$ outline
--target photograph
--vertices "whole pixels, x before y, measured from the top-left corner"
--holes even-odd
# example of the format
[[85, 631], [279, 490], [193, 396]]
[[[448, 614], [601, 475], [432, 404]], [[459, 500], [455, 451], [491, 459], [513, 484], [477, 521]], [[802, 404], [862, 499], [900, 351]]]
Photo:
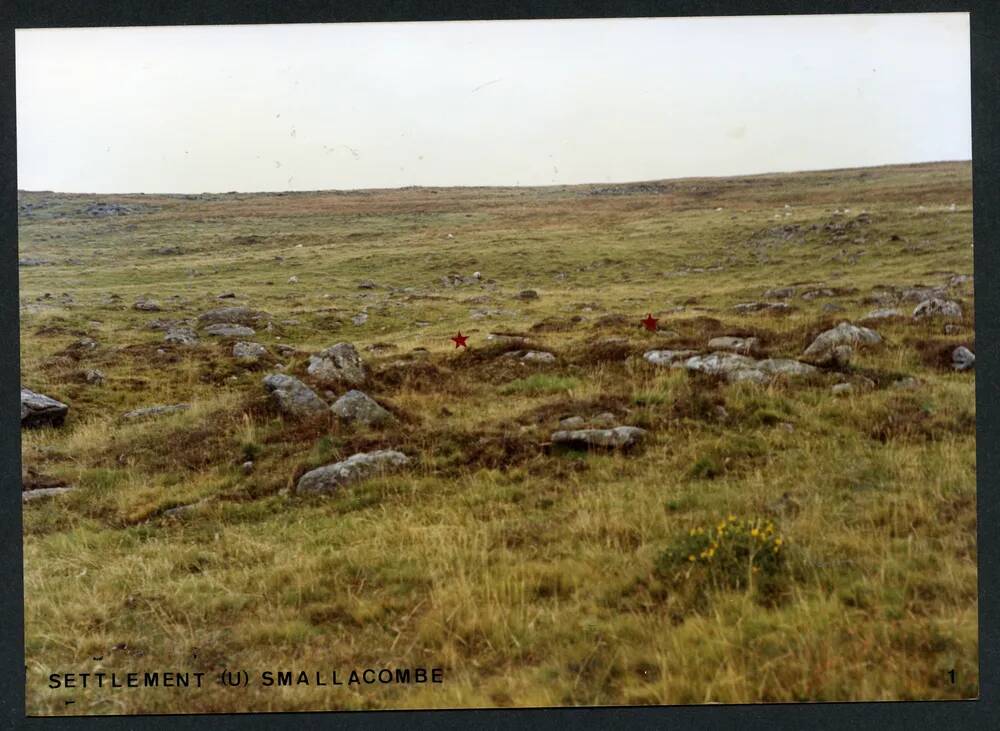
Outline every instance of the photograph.
[[18, 28], [14, 34], [24, 680], [27, 717], [970, 700], [980, 695], [970, 13], [918, 13], [130, 26]]

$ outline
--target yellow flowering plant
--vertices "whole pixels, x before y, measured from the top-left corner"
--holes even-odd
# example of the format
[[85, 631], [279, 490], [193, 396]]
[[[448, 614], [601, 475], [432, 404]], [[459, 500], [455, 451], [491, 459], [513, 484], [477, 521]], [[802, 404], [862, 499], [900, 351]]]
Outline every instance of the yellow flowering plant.
[[771, 595], [776, 587], [775, 581], [785, 570], [786, 542], [769, 519], [758, 518], [740, 519], [733, 515], [729, 515], [708, 526], [691, 528], [661, 554], [656, 564], [656, 573], [675, 585], [697, 583], [709, 588], [761, 591]]

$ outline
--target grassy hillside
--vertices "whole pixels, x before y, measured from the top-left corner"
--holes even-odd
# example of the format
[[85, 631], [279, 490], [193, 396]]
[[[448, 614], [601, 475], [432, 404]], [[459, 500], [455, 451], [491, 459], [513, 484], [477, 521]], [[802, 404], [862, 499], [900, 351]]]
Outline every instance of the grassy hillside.
[[[20, 194], [20, 274], [22, 385], [71, 405], [63, 427], [22, 431], [26, 488], [64, 483], [73, 491], [24, 504], [25, 606], [29, 714], [146, 713], [382, 708], [961, 698], [978, 693], [974, 373], [953, 371], [949, 353], [959, 344], [975, 350], [972, 284], [952, 277], [972, 273], [971, 165], [942, 163], [826, 172], [531, 189], [465, 188], [201, 196]], [[875, 328], [886, 342], [805, 379], [743, 384], [647, 363], [642, 353], [659, 348], [704, 351], [716, 335], [756, 336], [763, 356], [797, 358], [818, 333], [845, 320]], [[444, 667], [442, 684], [230, 689], [50, 690], [49, 673], [148, 670], [340, 670], [368, 667]], [[362, 389], [397, 416], [381, 428], [348, 427], [328, 415], [299, 421], [279, 414], [260, 384], [279, 364], [333, 401], [306, 371], [310, 354], [342, 341], [356, 344], [369, 374]], [[252, 366], [231, 357], [232, 342], [204, 335], [194, 347], [165, 343], [155, 320], [182, 321], [231, 303], [266, 311], [252, 338], [271, 354]], [[347, 486], [331, 498], [297, 496], [291, 489], [306, 470], [377, 448], [399, 449], [412, 459], [407, 469]], [[548, 443], [561, 418], [601, 414], [650, 431], [639, 449], [605, 453], [555, 449]], [[913, 319], [907, 287], [939, 288], [963, 306], [963, 320]], [[122, 421], [129, 409], [184, 402], [190, 409], [143, 421]], [[504, 355], [516, 348], [552, 352], [553, 363], [529, 363]], [[770, 550], [755, 572], [738, 559], [743, 544]], [[740, 313], [736, 304], [785, 301], [788, 311]], [[869, 311], [896, 306], [903, 316], [866, 322]], [[638, 324], [649, 312], [661, 320], [654, 334]], [[157, 301], [159, 312], [132, 308], [141, 297]], [[466, 351], [448, 340], [459, 330], [470, 337]], [[846, 381], [854, 392], [834, 396], [832, 386]]]

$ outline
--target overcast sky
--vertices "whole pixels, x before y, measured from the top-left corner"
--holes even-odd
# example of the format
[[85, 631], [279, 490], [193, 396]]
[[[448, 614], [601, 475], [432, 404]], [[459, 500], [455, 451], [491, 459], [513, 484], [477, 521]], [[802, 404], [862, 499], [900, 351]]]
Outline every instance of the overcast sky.
[[19, 189], [76, 192], [196, 192], [339, 189], [417, 185], [536, 185], [724, 175], [971, 158], [969, 35], [967, 13], [730, 18], [589, 20], [18, 30], [16, 36]]

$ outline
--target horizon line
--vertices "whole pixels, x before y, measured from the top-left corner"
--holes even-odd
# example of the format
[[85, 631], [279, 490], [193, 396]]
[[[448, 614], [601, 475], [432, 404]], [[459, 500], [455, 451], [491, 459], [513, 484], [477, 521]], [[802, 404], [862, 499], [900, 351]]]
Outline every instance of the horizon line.
[[600, 181], [530, 185], [508, 184], [495, 185], [485, 184], [455, 185], [413, 185], [359, 188], [324, 188], [304, 190], [284, 190], [173, 192], [96, 192], [60, 191], [48, 189], [27, 189], [17, 188], [17, 194], [26, 193], [38, 194], [43, 193], [80, 196], [159, 196], [172, 197], [209, 195], [214, 196], [237, 195], [287, 195], [306, 194], [380, 192], [415, 190], [448, 190], [519, 189], [530, 190], [584, 187], [634, 185], [685, 181], [747, 178], [816, 173], [831, 173], [897, 167], [908, 167], [924, 165], [941, 165], [973, 162], [971, 158], [945, 160], [933, 160], [887, 163], [837, 168], [823, 168], [769, 171], [754, 173], [742, 173], [727, 175], [693, 175], [670, 178], [657, 178], [636, 180]]

